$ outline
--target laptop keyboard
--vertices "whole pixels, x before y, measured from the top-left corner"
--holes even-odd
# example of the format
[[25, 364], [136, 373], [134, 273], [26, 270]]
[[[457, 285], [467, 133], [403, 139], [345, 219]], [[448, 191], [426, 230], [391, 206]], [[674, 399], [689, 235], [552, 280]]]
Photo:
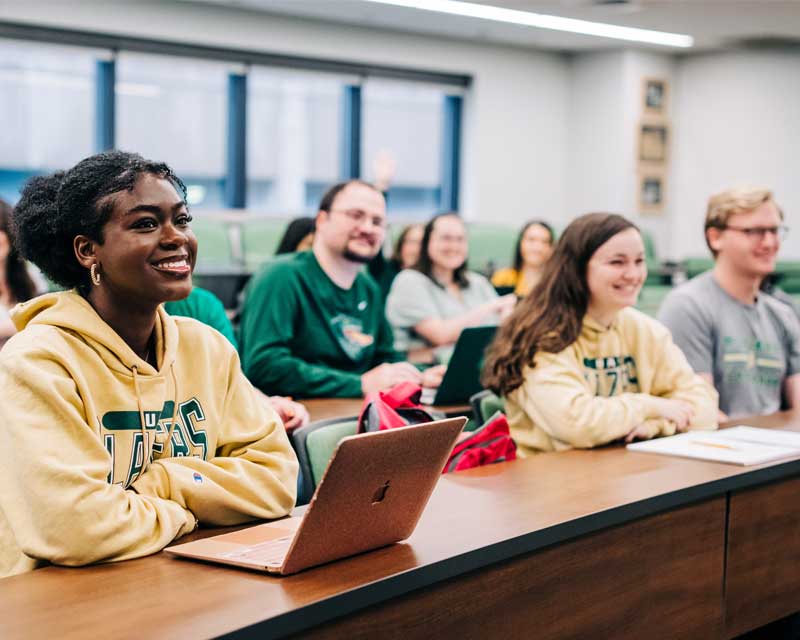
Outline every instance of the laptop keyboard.
[[294, 538], [292, 535], [249, 546], [222, 554], [227, 559], [238, 561], [258, 562], [267, 565], [281, 565]]

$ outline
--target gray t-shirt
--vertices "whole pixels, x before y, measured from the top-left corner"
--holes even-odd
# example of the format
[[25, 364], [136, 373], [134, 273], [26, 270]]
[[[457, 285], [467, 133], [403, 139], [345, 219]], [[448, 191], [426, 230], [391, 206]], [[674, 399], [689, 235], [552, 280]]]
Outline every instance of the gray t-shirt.
[[[461, 290], [461, 298], [457, 297], [422, 273], [411, 269], [407, 269], [400, 272], [394, 280], [386, 302], [386, 316], [393, 328], [395, 339], [395, 350], [400, 352], [430, 346], [423, 338], [414, 332], [413, 327], [424, 320], [430, 318], [445, 319], [461, 315], [497, 297], [495, 289], [485, 277], [474, 272], [466, 272], [469, 286]], [[446, 362], [452, 352], [452, 345], [436, 350], [436, 358], [441, 362]], [[481, 320], [480, 324], [496, 324], [499, 319], [496, 314], [492, 314]]]
[[711, 373], [719, 396], [720, 409], [730, 417], [773, 413], [781, 409], [784, 380], [800, 371], [800, 322], [790, 307], [762, 291], [753, 305], [742, 303], [723, 290], [710, 272], [706, 272], [674, 290], [665, 298], [657, 318], [671, 330], [675, 342], [683, 351], [694, 370], [699, 373]]

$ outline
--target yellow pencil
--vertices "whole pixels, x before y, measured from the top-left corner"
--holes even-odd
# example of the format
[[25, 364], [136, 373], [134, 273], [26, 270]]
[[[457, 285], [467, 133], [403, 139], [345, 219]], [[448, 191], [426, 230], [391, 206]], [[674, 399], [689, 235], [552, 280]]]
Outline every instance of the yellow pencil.
[[691, 441], [691, 444], [702, 446], [710, 447], [728, 450], [734, 450], [732, 451], [738, 450], [734, 447], [729, 445], [718, 443], [709, 442], [701, 441]]

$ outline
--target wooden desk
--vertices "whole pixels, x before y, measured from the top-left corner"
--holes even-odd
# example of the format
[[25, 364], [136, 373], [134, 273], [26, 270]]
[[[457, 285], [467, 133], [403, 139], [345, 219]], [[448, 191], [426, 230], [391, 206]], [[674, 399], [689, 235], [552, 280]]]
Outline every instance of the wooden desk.
[[[322, 399], [300, 400], [309, 411], [311, 421], [321, 420], [334, 418], [355, 417], [359, 415], [363, 399], [359, 398], [322, 398]], [[442, 412], [449, 416], [462, 415], [471, 415], [472, 409], [468, 403], [460, 405], [434, 406], [430, 409]]]
[[[728, 538], [725, 581], [726, 617], [726, 636], [732, 637], [786, 616], [800, 610], [800, 492], [800, 477], [789, 478], [763, 485], [734, 491], [730, 494], [728, 514]], [[741, 421], [756, 426], [777, 428], [790, 427], [800, 431], [800, 416], [792, 420], [788, 413], [779, 415]]]
[[[0, 634], [1, 638], [114, 636], [119, 637], [197, 638], [226, 636], [271, 638], [300, 634], [304, 637], [421, 637], [505, 638], [528, 637], [724, 637], [755, 622], [752, 616], [736, 621], [737, 591], [751, 567], [776, 566], [790, 546], [781, 534], [762, 556], [753, 555], [749, 540], [734, 541], [747, 526], [732, 529], [726, 557], [726, 523], [750, 491], [792, 490], [800, 471], [800, 460], [748, 468], [628, 452], [621, 448], [553, 454], [443, 476], [414, 535], [405, 543], [283, 578], [171, 558], [164, 553], [133, 561], [76, 569], [52, 567], [0, 581]], [[748, 598], [779, 598], [782, 606], [766, 612], [767, 618], [799, 606], [780, 579], [759, 594], [750, 583]], [[794, 498], [790, 503], [776, 501], [766, 511], [782, 504], [786, 523], [798, 522]], [[800, 425], [800, 418], [782, 415], [771, 426]], [[796, 563], [783, 568], [787, 579]]]

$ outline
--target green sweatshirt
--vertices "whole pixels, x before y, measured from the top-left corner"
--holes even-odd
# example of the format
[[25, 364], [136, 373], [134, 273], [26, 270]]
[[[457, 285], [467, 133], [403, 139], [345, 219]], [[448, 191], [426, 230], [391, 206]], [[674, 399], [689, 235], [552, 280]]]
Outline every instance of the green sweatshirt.
[[252, 383], [266, 393], [304, 397], [361, 397], [361, 374], [380, 364], [400, 360], [399, 355], [394, 351], [392, 330], [385, 318], [380, 291], [369, 276], [359, 273], [350, 289], [341, 289], [324, 273], [312, 251], [277, 258], [266, 266], [249, 284], [242, 314], [240, 341], [243, 369]]
[[222, 302], [211, 292], [195, 286], [187, 298], [179, 301], [165, 302], [164, 307], [169, 315], [194, 318], [220, 332], [234, 347], [238, 348], [231, 322], [227, 316]]

